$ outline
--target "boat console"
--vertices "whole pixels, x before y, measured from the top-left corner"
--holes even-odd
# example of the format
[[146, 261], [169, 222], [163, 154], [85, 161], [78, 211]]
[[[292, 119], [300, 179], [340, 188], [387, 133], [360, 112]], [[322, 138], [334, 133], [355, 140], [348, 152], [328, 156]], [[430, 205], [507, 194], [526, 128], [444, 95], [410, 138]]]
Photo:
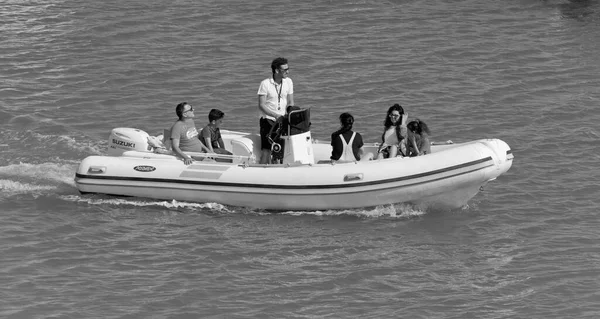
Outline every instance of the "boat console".
[[289, 112], [283, 118], [278, 121], [278, 131], [273, 139], [272, 153], [274, 158], [278, 152], [282, 158], [282, 164], [315, 164], [313, 148], [313, 143], [310, 130], [310, 109], [303, 109], [295, 107], [291, 107]]

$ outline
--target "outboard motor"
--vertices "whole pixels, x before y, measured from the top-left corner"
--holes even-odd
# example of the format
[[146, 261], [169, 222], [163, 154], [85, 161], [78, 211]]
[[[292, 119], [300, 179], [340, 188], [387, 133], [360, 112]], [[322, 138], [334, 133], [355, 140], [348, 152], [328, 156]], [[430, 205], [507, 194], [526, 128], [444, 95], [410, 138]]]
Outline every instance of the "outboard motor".
[[113, 156], [118, 156], [122, 154], [126, 151], [135, 151], [148, 152], [152, 151], [152, 147], [149, 145], [148, 140], [149, 135], [144, 131], [132, 128], [114, 128], [111, 132], [108, 142], [108, 155]]

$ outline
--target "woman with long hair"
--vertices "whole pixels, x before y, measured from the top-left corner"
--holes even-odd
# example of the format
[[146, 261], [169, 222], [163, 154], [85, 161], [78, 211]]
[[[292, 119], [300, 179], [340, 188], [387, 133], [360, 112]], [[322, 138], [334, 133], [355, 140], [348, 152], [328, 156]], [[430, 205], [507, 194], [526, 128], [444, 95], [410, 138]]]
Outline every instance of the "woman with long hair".
[[382, 135], [382, 144], [379, 146], [377, 159], [390, 158], [396, 157], [398, 155], [405, 156], [405, 139], [407, 135], [406, 126], [408, 115], [399, 104], [394, 104], [388, 109], [384, 123], [384, 131]]

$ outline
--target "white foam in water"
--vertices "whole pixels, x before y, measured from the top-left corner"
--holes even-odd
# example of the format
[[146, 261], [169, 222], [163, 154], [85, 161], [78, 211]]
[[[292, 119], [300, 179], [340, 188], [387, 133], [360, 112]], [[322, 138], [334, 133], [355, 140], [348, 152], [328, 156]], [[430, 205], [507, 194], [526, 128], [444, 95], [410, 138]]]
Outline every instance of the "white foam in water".
[[226, 212], [224, 213], [232, 212], [222, 205], [217, 203], [198, 203], [180, 202], [175, 200], [169, 201], [164, 201], [142, 200], [131, 198], [96, 198], [77, 195], [64, 195], [58, 197], [64, 200], [75, 202], [81, 202], [93, 205], [120, 205], [140, 207], [157, 207], [157, 206], [169, 208], [178, 208], [209, 209], [213, 211]]
[[0, 167], [0, 177], [7, 177], [16, 182], [21, 183], [21, 182], [35, 184], [35, 181], [53, 182], [57, 182], [75, 187], [74, 179], [74, 175], [77, 168], [76, 164], [63, 164], [51, 163], [35, 164], [21, 163]]
[[38, 195], [41, 193], [53, 193], [62, 188], [75, 189], [75, 184], [73, 179], [76, 168], [76, 164], [59, 164], [53, 163], [35, 164], [21, 163], [0, 167], [0, 188], [5, 196], [10, 196], [18, 194], [33, 194]]
[[349, 215], [365, 217], [381, 217], [404, 218], [410, 218], [424, 215], [426, 212], [407, 204], [397, 204], [395, 205], [388, 205], [378, 206], [370, 210], [360, 209], [335, 210], [319, 211], [288, 211], [281, 213], [283, 214], [296, 216], [305, 215], [328, 216]]
[[[232, 210], [223, 205], [216, 203], [202, 203], [180, 202], [175, 200], [169, 201], [163, 201], [143, 200], [132, 198], [97, 198], [78, 195], [63, 195], [58, 197], [67, 201], [85, 203], [91, 205], [119, 205], [141, 207], [155, 207], [178, 208], [201, 209], [208, 209], [214, 212], [227, 213], [231, 213], [240, 212], [240, 208]], [[394, 205], [378, 206], [371, 210], [352, 209], [344, 210], [308, 211], [293, 211], [277, 212], [276, 214], [299, 216], [313, 215], [316, 216], [335, 216], [346, 215], [364, 217], [381, 217], [404, 218], [411, 218], [424, 215], [426, 212], [407, 204], [398, 204]], [[273, 214], [273, 212], [252, 209], [249, 213], [261, 215]]]
[[36, 193], [41, 191], [45, 191], [52, 190], [56, 189], [56, 186], [48, 185], [41, 185], [25, 183], [10, 180], [0, 179], [0, 190], [4, 193], [12, 195], [16, 194], [29, 193]]
[[411, 218], [421, 216], [427, 212], [409, 204], [396, 204], [394, 205], [386, 205], [378, 206], [371, 210], [366, 211], [365, 210], [363, 214], [369, 217], [381, 217], [404, 218]]

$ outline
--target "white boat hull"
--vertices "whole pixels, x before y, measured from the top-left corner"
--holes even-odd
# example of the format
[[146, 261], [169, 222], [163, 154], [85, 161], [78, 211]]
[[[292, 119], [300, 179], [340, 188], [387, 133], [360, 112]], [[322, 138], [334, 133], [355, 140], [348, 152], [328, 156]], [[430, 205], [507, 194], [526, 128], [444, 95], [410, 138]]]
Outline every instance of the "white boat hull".
[[[462, 206], [478, 192], [481, 186], [494, 179], [508, 170], [512, 164], [513, 155], [508, 145], [499, 139], [486, 139], [460, 144], [432, 146], [432, 154], [410, 158], [399, 158], [339, 164], [271, 165], [252, 165], [247, 162], [235, 164], [203, 161], [197, 161], [188, 166], [174, 156], [140, 152], [125, 152], [120, 156], [90, 156], [83, 160], [78, 169], [75, 180], [78, 189], [83, 193], [94, 193], [196, 202], [216, 202], [226, 205], [275, 210], [316, 210], [357, 208], [404, 202], [443, 208], [457, 208]], [[326, 144], [314, 144], [315, 162], [326, 159], [332, 148]]]

